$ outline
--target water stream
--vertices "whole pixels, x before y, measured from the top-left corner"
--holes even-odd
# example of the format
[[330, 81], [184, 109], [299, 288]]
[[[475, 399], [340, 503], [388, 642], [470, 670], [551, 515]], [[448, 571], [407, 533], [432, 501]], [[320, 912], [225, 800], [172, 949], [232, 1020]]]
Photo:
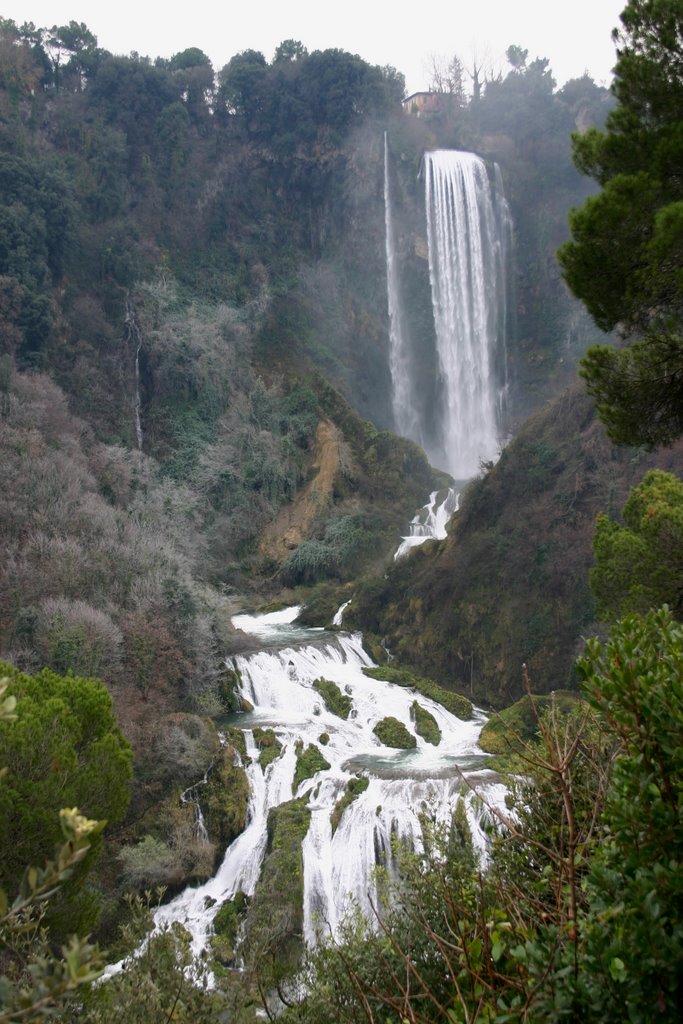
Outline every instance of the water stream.
[[[485, 717], [477, 711], [471, 721], [461, 721], [431, 700], [402, 687], [366, 677], [361, 669], [373, 664], [363, 648], [360, 635], [298, 628], [294, 622], [298, 607], [268, 616], [236, 616], [235, 625], [260, 639], [263, 649], [231, 659], [241, 675], [241, 692], [255, 710], [236, 719], [245, 736], [247, 751], [246, 767], [251, 792], [246, 830], [229, 846], [217, 874], [202, 886], [189, 888], [157, 912], [157, 924], [179, 920], [189, 929], [196, 954], [205, 947], [212, 932], [212, 920], [223, 902], [239, 892], [254, 893], [267, 844], [268, 810], [297, 796], [306, 796], [313, 815], [303, 846], [305, 939], [313, 945], [321, 935], [336, 934], [345, 913], [355, 904], [369, 914], [374, 892], [373, 872], [377, 863], [391, 863], [392, 838], [401, 837], [417, 850], [421, 847], [422, 815], [448, 825], [458, 798], [463, 796], [475, 842], [483, 850], [484, 840], [480, 825], [481, 809], [463, 779], [472, 777], [491, 802], [499, 803], [505, 793], [476, 743]], [[435, 717], [441, 731], [439, 746], [430, 745], [417, 735], [414, 750], [397, 750], [381, 745], [372, 728], [386, 715], [399, 719], [414, 733], [410, 707], [415, 699]], [[330, 767], [293, 789], [297, 740], [318, 745]], [[330, 713], [312, 683], [320, 677], [333, 681], [354, 701], [348, 721]], [[349, 805], [333, 835], [330, 816], [349, 779], [359, 772], [369, 777], [369, 787]], [[252, 731], [257, 725], [273, 728], [282, 746], [281, 755], [262, 771]]]
[[447, 535], [447, 525], [451, 517], [459, 509], [459, 493], [449, 487], [446, 491], [432, 492], [428, 502], [414, 517], [409, 526], [409, 534], [403, 537], [401, 543], [393, 556], [395, 560], [402, 557], [415, 547], [420, 545], [429, 539], [445, 539]]

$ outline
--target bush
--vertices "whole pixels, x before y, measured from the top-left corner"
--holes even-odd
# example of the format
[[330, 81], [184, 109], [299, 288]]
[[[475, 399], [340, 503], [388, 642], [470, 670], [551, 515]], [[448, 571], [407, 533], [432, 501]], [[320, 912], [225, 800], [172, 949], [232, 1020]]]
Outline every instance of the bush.
[[394, 717], [387, 716], [376, 724], [373, 731], [383, 745], [399, 749], [410, 749], [416, 747], [416, 741], [415, 736], [410, 733], [404, 724]]
[[464, 720], [469, 720], [472, 716], [473, 710], [472, 703], [466, 698], [461, 695], [445, 689], [429, 679], [415, 675], [407, 669], [385, 665], [380, 667], [363, 668], [363, 671], [368, 677], [393, 683], [400, 686], [412, 688], [440, 704], [452, 714]]
[[304, 751], [302, 742], [298, 741], [296, 749], [297, 756], [293, 782], [292, 785], [294, 794], [296, 793], [301, 783], [305, 780], [313, 777], [316, 772], [329, 769], [330, 765], [325, 759], [319, 749], [315, 744], [310, 744]]
[[356, 776], [348, 781], [344, 794], [336, 803], [330, 817], [331, 826], [333, 835], [336, 830], [347, 807], [369, 787], [369, 779], [365, 776]]
[[282, 750], [282, 745], [272, 729], [263, 729], [257, 726], [253, 731], [254, 740], [259, 748], [259, 763], [263, 771], [279, 756]]
[[333, 682], [323, 678], [319, 678], [313, 682], [312, 686], [323, 698], [327, 710], [341, 718], [347, 721], [353, 704], [352, 698], [347, 695], [342, 694], [340, 688]]
[[441, 732], [434, 716], [424, 708], [415, 700], [411, 707], [411, 716], [415, 723], [415, 729], [416, 733], [430, 743], [436, 746], [440, 743], [441, 737]]
[[122, 880], [124, 887], [137, 890], [147, 887], [165, 886], [173, 879], [177, 869], [177, 860], [175, 852], [165, 842], [148, 835], [134, 846], [123, 847], [119, 854], [119, 859], [122, 864]]

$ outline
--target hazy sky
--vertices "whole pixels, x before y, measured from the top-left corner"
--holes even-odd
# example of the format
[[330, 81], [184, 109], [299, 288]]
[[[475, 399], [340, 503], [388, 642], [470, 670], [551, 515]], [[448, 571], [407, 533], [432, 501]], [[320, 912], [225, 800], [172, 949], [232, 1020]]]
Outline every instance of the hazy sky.
[[627, 0], [573, 0], [568, 4], [558, 4], [556, 0], [419, 0], [413, 3], [383, 0], [242, 0], [231, 4], [217, 0], [166, 0], [158, 5], [138, 0], [62, 0], [11, 2], [0, 1], [0, 13], [20, 23], [31, 21], [43, 28], [73, 20], [85, 22], [105, 49], [124, 55], [134, 50], [143, 55], [168, 57], [193, 45], [207, 53], [217, 71], [234, 54], [248, 48], [261, 50], [269, 61], [278, 43], [287, 38], [299, 39], [310, 50], [336, 47], [356, 53], [373, 64], [390, 64], [405, 74], [409, 93], [428, 87], [429, 56], [457, 53], [467, 65], [474, 53], [505, 68], [504, 52], [512, 42], [528, 49], [530, 57], [547, 57], [559, 85], [587, 70], [598, 83], [608, 84], [615, 57], [611, 33]]

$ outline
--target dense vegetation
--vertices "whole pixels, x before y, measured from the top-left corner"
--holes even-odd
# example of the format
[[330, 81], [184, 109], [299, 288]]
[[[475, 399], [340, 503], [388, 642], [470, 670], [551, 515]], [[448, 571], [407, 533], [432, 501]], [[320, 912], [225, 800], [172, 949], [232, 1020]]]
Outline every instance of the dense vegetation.
[[[510, 46], [508, 73], [484, 79], [476, 66], [469, 99], [457, 58], [440, 84], [448, 98], [431, 121], [401, 113], [402, 75], [339, 50], [309, 52], [295, 39], [282, 42], [271, 61], [252, 49], [233, 56], [218, 73], [194, 46], [166, 60], [108, 54], [85, 24], [44, 29], [0, 19], [0, 643], [0, 689], [0, 869], [0, 1022], [55, 1016], [88, 1022], [256, 1020], [258, 1002], [290, 1021], [675, 1021], [680, 1008], [683, 940], [681, 525], [680, 329], [682, 0], [630, 0], [624, 12], [613, 96], [585, 76], [557, 90], [547, 61]], [[492, 814], [486, 871], [473, 850], [462, 803], [445, 833], [431, 832], [425, 813], [423, 854], [396, 853], [400, 877], [383, 879], [374, 923], [350, 918], [340, 939], [303, 959], [303, 986], [291, 983], [302, 958], [303, 839], [309, 827], [314, 774], [329, 765], [316, 744], [298, 747], [292, 799], [270, 812], [263, 873], [253, 899], [238, 895], [219, 912], [212, 949], [217, 989], [204, 987], [209, 962], [192, 963], [188, 936], [179, 926], [160, 931], [107, 985], [92, 986], [101, 958], [83, 937], [58, 949], [68, 931], [97, 928], [111, 960], [135, 949], [149, 930], [155, 896], [210, 875], [221, 852], [247, 823], [246, 745], [239, 729], [219, 736], [212, 719], [235, 709], [235, 673], [224, 661], [237, 642], [230, 621], [238, 589], [254, 600], [313, 589], [310, 605], [328, 610], [353, 593], [345, 623], [363, 625], [374, 654], [397, 659], [368, 673], [417, 690], [467, 719], [473, 699], [503, 706], [528, 691], [571, 686], [577, 697], [526, 698], [489, 728], [489, 748], [514, 757], [508, 814]], [[448, 538], [389, 564], [398, 533], [427, 493], [446, 484], [415, 445], [393, 436], [387, 359], [382, 131], [388, 130], [404, 281], [413, 329], [427, 350], [431, 328], [418, 169], [425, 148], [459, 145], [498, 161], [515, 222], [516, 262], [510, 297], [510, 422], [517, 434], [498, 462], [469, 485]], [[581, 370], [611, 439], [642, 447], [613, 449], [589, 399], [574, 384], [576, 363], [588, 344], [616, 328], [629, 346], [591, 348]], [[409, 749], [417, 742], [405, 724], [386, 717], [376, 730], [381, 742]], [[348, 716], [350, 700], [324, 678], [314, 684], [329, 711]], [[416, 698], [411, 711], [415, 733], [438, 745], [437, 723]], [[272, 728], [254, 729], [263, 769], [282, 752]], [[332, 815], [333, 830], [369, 780], [351, 778]], [[552, 253], [567, 237], [566, 212], [577, 203], [559, 265], [595, 323], [568, 296]], [[194, 802], [200, 792], [209, 839], [198, 835]], [[520, 427], [519, 418], [552, 395], [553, 401]], [[423, 361], [423, 394], [437, 368]]]

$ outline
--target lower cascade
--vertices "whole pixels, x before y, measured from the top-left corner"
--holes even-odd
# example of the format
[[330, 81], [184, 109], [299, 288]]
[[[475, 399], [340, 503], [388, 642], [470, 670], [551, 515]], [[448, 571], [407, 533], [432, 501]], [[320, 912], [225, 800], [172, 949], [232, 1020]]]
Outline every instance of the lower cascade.
[[447, 535], [447, 526], [451, 517], [459, 508], [459, 494], [449, 487], [445, 492], [432, 492], [428, 502], [414, 517], [409, 526], [409, 534], [403, 537], [401, 543], [394, 555], [394, 560], [399, 559], [415, 547], [430, 539], [444, 540]]
[[[337, 935], [345, 914], [355, 905], [370, 917], [375, 893], [374, 870], [379, 863], [391, 869], [396, 839], [419, 851], [422, 845], [422, 824], [425, 819], [449, 827], [458, 800], [462, 797], [475, 844], [483, 852], [482, 806], [468, 785], [470, 781], [489, 804], [501, 804], [505, 790], [487, 766], [477, 741], [486, 716], [476, 710], [469, 721], [461, 721], [437, 703], [410, 689], [366, 676], [362, 668], [374, 665], [362, 647], [362, 636], [294, 626], [299, 607], [263, 616], [235, 616], [234, 625], [262, 639], [263, 650], [229, 659], [241, 678], [241, 695], [253, 705], [253, 712], [236, 716], [233, 722], [245, 735], [250, 796], [247, 827], [228, 848], [217, 874], [202, 886], [187, 889], [157, 912], [156, 925], [179, 921], [189, 930], [196, 955], [206, 947], [213, 931], [212, 922], [221, 905], [239, 892], [254, 894], [268, 842], [267, 826], [269, 810], [295, 798], [305, 799], [312, 815], [303, 844], [303, 925], [305, 942], [314, 946], [321, 937]], [[404, 724], [415, 744], [410, 750], [384, 746], [372, 729], [389, 716]], [[311, 745], [317, 746], [327, 766], [293, 787], [298, 754]], [[259, 726], [273, 729], [282, 748], [279, 754], [263, 771], [253, 733]], [[434, 718], [441, 736], [436, 746], [416, 734], [414, 701]], [[347, 804], [334, 830], [331, 817], [350, 780], [359, 775], [367, 779], [367, 787]], [[335, 684], [349, 717], [331, 712], [315, 682], [322, 679]]]

